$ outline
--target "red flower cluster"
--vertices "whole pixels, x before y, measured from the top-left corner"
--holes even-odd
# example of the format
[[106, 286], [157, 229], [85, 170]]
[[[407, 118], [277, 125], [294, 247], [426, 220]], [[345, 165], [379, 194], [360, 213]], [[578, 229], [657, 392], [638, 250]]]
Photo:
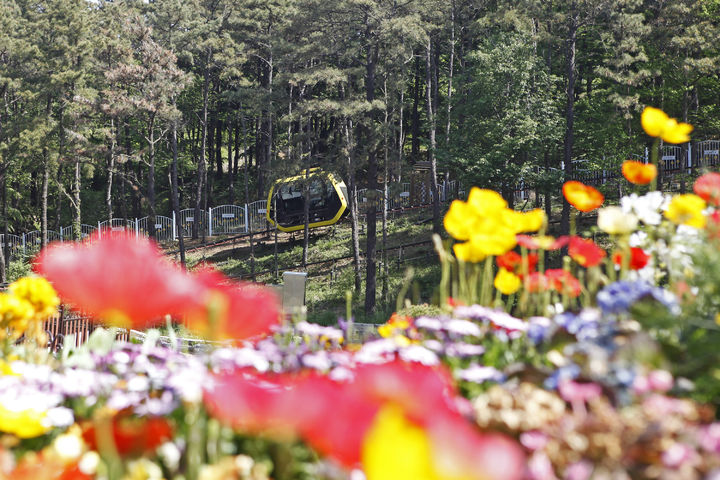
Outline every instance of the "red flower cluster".
[[[644, 268], [647, 264], [651, 256], [644, 252], [641, 248], [635, 247], [630, 247], [630, 257], [628, 265], [631, 270], [638, 270]], [[622, 266], [624, 256], [622, 252], [618, 252], [613, 255], [613, 260], [616, 265]]]
[[548, 290], [554, 290], [562, 294], [564, 293], [572, 297], [577, 297], [581, 292], [582, 288], [578, 279], [569, 272], [562, 269], [548, 269], [544, 274], [537, 272], [529, 276], [527, 289], [531, 292], [540, 292]]
[[720, 206], [720, 173], [711, 172], [703, 175], [696, 180], [693, 188], [695, 193], [706, 201], [710, 206]]
[[[341, 383], [319, 375], [260, 375], [246, 371], [238, 371], [218, 376], [216, 386], [205, 394], [205, 402], [211, 414], [235, 427], [252, 432], [270, 432], [280, 436], [297, 435], [322, 454], [330, 456], [347, 467], [362, 465], [370, 479], [379, 477], [372, 474], [378, 455], [382, 457], [383, 468], [392, 469], [394, 463], [401, 462], [404, 466], [427, 464], [426, 477], [436, 478], [435, 473], [451, 468], [454, 472], [438, 478], [498, 479], [517, 479], [522, 477], [522, 453], [514, 442], [501, 435], [480, 433], [467, 422], [456, 407], [454, 389], [446, 372], [421, 365], [394, 362], [380, 365], [362, 365], [353, 371], [353, 380]], [[416, 452], [424, 458], [412, 458]]]
[[166, 259], [156, 245], [149, 240], [124, 233], [107, 237], [93, 237], [81, 244], [54, 244], [42, 251], [35, 261], [34, 270], [51, 281], [63, 300], [78, 310], [91, 315], [101, 321], [125, 327], [144, 328], [162, 321], [166, 315], [186, 319], [190, 326], [214, 337], [241, 339], [263, 333], [280, 320], [274, 293], [250, 284], [231, 282], [220, 273], [206, 269], [192, 275]]
[[[521, 255], [512, 250], [502, 255], [496, 257], [496, 262], [499, 268], [503, 268], [508, 271], [522, 277], [523, 273], [523, 260]], [[534, 253], [529, 253], [527, 256], [527, 272], [530, 273], [534, 272], [538, 261], [538, 255]]]
[[583, 267], [593, 267], [599, 265], [602, 260], [606, 257], [606, 252], [601, 248], [591, 239], [585, 239], [575, 236], [569, 238], [568, 254], [571, 258]]
[[[133, 457], [152, 452], [165, 442], [171, 439], [173, 434], [173, 429], [167, 420], [161, 417], [139, 418], [129, 415], [119, 414], [114, 417], [110, 423], [115, 447], [119, 455], [123, 457]], [[83, 429], [83, 439], [91, 450], [99, 450], [97, 429], [94, 423], [88, 422]]]

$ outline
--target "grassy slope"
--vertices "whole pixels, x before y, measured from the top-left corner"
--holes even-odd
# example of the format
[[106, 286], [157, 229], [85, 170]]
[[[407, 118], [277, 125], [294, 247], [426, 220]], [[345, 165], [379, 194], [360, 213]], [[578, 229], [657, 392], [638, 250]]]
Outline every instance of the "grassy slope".
[[[415, 304], [430, 301], [439, 279], [439, 263], [430, 243], [405, 249], [400, 262], [398, 249], [388, 252], [389, 275], [387, 281], [387, 298], [382, 298], [383, 277], [381, 269], [378, 275], [377, 286], [378, 310], [375, 316], [368, 318], [363, 314], [364, 291], [353, 293], [352, 311], [357, 321], [384, 322], [394, 310], [408, 269], [413, 268], [413, 278], [407, 286], [407, 297]], [[346, 306], [346, 292], [353, 288], [353, 271], [352, 258], [307, 266], [309, 277], [307, 289], [308, 318], [312, 321], [327, 324], [336, 323], [338, 316], [345, 316]], [[345, 221], [335, 226], [311, 230], [308, 263], [352, 255], [351, 233], [349, 221]], [[246, 242], [189, 254], [189, 264], [203, 261], [213, 264], [230, 276], [241, 276], [247, 278], [250, 271], [250, 247]], [[388, 219], [388, 247], [429, 240], [431, 236], [430, 212], [419, 211]], [[302, 232], [278, 238], [278, 261], [280, 276], [284, 270], [303, 270], [300, 266], [302, 258]], [[256, 238], [255, 252], [256, 272], [274, 269], [274, 248], [273, 237]], [[265, 283], [276, 283], [280, 281], [271, 273], [257, 276], [256, 280]], [[378, 249], [381, 248], [381, 225], [378, 221]], [[365, 247], [365, 237], [361, 234], [361, 248]], [[378, 253], [378, 264], [382, 260]]]

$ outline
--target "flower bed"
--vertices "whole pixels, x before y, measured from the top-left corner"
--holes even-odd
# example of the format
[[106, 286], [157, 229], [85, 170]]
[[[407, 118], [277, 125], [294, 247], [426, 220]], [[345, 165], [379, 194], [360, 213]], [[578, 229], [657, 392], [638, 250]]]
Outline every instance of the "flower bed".
[[[412, 318], [397, 312], [367, 341], [351, 344], [353, 322], [339, 321], [339, 327], [323, 327], [310, 323], [283, 324], [272, 294], [250, 284], [234, 284], [210, 269], [188, 273], [166, 261], [150, 241], [120, 236], [49, 248], [40, 254], [34, 268], [41, 276], [19, 280], [0, 296], [0, 477], [16, 479], [287, 479], [294, 478], [345, 479], [670, 479], [720, 478], [720, 424], [716, 420], [720, 376], [717, 371], [720, 308], [720, 174], [706, 174], [695, 183], [695, 194], [669, 196], [653, 190], [657, 144], [650, 164], [626, 163], [622, 172], [638, 191], [603, 209], [604, 196], [589, 186], [568, 182], [563, 194], [580, 211], [598, 210], [597, 227], [578, 233], [576, 214], [572, 215], [569, 235], [557, 238], [546, 236], [543, 211], [514, 212], [496, 192], [473, 188], [466, 202], [454, 201], [444, 220], [447, 232], [457, 241], [453, 246], [435, 238], [443, 273], [439, 291], [441, 315]], [[114, 329], [97, 328], [83, 346], [67, 345], [58, 356], [49, 352], [42, 326], [59, 305], [59, 297], [105, 324], [140, 329], [179, 318], [210, 342], [192, 352], [178, 340], [150, 330], [140, 343], [117, 342]], [[684, 141], [691, 128], [649, 108], [642, 116], [648, 134], [670, 141]]]

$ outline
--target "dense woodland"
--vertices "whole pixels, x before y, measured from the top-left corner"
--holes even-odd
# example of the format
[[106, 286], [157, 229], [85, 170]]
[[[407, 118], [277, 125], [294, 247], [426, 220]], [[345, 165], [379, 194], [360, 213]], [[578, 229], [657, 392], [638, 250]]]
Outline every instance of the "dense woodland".
[[[720, 0], [208, 0], [91, 1], [81, 0], [0, 0], [0, 210], [5, 233], [54, 229], [62, 225], [88, 223], [115, 217], [131, 218], [169, 214], [181, 208], [203, 209], [226, 203], [242, 203], [264, 198], [273, 180], [316, 164], [339, 173], [352, 188], [378, 189], [407, 177], [417, 162], [430, 164], [432, 190], [445, 174], [466, 184], [495, 188], [511, 201], [518, 179], [544, 195], [547, 207], [578, 159], [599, 166], [645, 149], [647, 141], [639, 125], [639, 112], [647, 103], [695, 126], [694, 138], [710, 139], [720, 136]], [[367, 224], [367, 243], [364, 247], [365, 285], [361, 285], [360, 257], [356, 257], [356, 288], [364, 287], [366, 312], [375, 310], [376, 209], [360, 212], [352, 204], [353, 219]], [[440, 230], [440, 205], [434, 204], [434, 229]], [[567, 228], [568, 204], [562, 210], [563, 227]]]

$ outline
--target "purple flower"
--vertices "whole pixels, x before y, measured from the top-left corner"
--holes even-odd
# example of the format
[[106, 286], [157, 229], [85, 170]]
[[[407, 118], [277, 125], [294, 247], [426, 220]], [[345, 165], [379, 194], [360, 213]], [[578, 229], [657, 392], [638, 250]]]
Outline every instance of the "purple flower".
[[505, 380], [505, 376], [502, 372], [491, 366], [484, 366], [476, 364], [472, 364], [471, 366], [465, 369], [458, 370], [454, 373], [459, 379], [474, 383], [483, 383], [487, 381], [501, 382]]

